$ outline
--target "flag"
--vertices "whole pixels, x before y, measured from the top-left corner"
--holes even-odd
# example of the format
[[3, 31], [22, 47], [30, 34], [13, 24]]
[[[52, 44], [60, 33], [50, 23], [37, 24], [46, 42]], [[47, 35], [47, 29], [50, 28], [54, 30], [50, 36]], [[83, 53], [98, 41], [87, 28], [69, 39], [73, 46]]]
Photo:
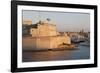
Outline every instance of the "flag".
[[50, 18], [47, 18], [47, 21], [50, 21]]

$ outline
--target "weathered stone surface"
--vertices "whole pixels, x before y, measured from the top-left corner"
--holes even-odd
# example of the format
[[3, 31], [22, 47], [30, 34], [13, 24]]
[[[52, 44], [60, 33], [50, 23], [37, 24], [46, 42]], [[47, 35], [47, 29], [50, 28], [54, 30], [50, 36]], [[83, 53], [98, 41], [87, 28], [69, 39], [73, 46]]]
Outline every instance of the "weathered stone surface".
[[30, 30], [30, 34], [33, 35], [29, 37], [25, 37], [23, 36], [22, 44], [23, 43], [22, 45], [23, 49], [32, 49], [30, 50], [34, 49], [32, 50], [39, 49], [52, 49], [60, 47], [58, 46], [64, 43], [69, 44], [71, 44], [71, 40], [69, 36], [68, 37], [66, 33], [61, 34], [58, 32], [57, 31], [56, 25], [45, 22], [40, 22], [37, 24], [37, 28], [31, 28]]

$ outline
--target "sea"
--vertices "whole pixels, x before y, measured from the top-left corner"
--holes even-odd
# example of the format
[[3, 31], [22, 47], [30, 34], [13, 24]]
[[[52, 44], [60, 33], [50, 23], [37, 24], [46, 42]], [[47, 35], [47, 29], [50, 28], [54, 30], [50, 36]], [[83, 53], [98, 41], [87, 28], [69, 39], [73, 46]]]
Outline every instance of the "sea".
[[23, 51], [22, 54], [22, 62], [31, 62], [46, 61], [53, 61], [68, 60], [77, 60], [86, 59], [90, 59], [90, 46], [82, 45], [78, 44], [78, 47], [74, 49], [69, 50], [71, 49], [62, 50], [52, 51], [53, 50], [43, 51]]

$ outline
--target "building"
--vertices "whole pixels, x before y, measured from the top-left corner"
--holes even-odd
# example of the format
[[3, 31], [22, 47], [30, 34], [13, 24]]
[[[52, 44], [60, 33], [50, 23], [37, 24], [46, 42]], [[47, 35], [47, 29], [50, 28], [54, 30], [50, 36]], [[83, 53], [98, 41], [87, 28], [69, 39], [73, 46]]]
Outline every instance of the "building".
[[22, 25], [32, 25], [32, 20], [30, 19], [24, 19], [22, 23], [24, 24]]
[[24, 46], [21, 46], [25, 49], [30, 49], [28, 50], [32, 49], [30, 50], [34, 49], [32, 50], [37, 49], [35, 50], [40, 49], [49, 49], [60, 48], [60, 46], [62, 46], [64, 44], [71, 44], [71, 40], [69, 36], [65, 33], [61, 34], [58, 32], [57, 31], [56, 25], [53, 24], [48, 22], [49, 21], [40, 21], [36, 24], [30, 25], [26, 27], [26, 31], [27, 29], [29, 31], [29, 35], [31, 36], [23, 36], [22, 45]]
[[30, 29], [30, 34], [31, 32], [32, 37], [36, 37], [39, 36], [37, 37], [46, 36], [56, 36], [57, 34], [57, 32], [56, 25], [48, 23], [47, 21], [38, 21], [40, 22], [35, 25], [38, 27], [34, 28], [34, 27]]

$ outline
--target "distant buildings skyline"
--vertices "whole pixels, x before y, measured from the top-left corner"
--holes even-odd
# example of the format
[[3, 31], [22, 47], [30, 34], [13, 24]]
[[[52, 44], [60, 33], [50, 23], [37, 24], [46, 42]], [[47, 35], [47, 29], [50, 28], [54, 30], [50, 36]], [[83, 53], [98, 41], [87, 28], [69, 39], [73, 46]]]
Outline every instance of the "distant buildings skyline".
[[69, 12], [71, 13], [65, 12], [67, 13], [63, 12], [53, 12], [39, 11], [33, 11], [26, 10], [22, 11], [23, 18], [22, 16], [23, 20], [25, 19], [32, 20], [32, 24], [34, 24], [38, 22], [40, 20], [46, 20], [47, 19], [49, 23], [52, 23], [56, 25], [57, 27], [57, 29], [59, 32], [70, 31], [80, 32], [78, 31], [83, 30], [87, 32], [90, 32], [90, 14], [86, 13], [75, 13]]

